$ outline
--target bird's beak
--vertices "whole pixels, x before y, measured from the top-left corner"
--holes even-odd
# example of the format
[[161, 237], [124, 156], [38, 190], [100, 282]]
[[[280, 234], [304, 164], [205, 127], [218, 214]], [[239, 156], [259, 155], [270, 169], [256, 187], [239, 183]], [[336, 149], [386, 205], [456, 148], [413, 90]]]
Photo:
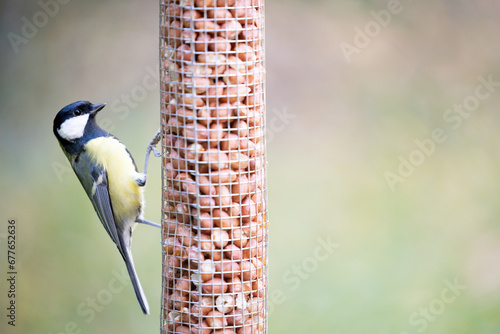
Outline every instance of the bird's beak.
[[103, 104], [97, 104], [93, 105], [93, 108], [91, 112], [92, 115], [96, 114], [98, 112], [106, 106], [106, 103], [101, 103]]

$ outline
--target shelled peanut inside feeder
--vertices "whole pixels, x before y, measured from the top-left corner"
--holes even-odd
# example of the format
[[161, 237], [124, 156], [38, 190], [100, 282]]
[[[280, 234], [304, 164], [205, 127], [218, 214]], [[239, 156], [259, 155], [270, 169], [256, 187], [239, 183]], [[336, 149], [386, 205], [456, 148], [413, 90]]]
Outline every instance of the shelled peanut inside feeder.
[[160, 45], [163, 157], [163, 278], [162, 333], [241, 333], [267, 333], [267, 246], [268, 238], [265, 139], [264, 58], [264, 5], [262, 0], [163, 0], [160, 4]]

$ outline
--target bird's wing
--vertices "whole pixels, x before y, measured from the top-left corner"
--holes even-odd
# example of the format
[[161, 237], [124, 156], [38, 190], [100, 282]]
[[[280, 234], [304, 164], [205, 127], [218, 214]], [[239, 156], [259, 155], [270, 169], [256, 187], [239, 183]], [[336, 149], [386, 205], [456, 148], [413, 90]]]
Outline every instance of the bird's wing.
[[119, 235], [114, 218], [112, 204], [110, 199], [107, 172], [103, 167], [91, 163], [90, 159], [86, 153], [81, 153], [72, 163], [73, 168], [93, 205], [96, 212], [103, 226], [121, 253], [125, 258], [122, 242], [120, 242]]
[[117, 230], [114, 218], [112, 204], [110, 199], [107, 172], [103, 167], [92, 164], [88, 155], [84, 151], [71, 162], [74, 170], [92, 203], [96, 212], [100, 219], [105, 229], [118, 248], [126, 264], [127, 269], [133, 285], [135, 293], [142, 309], [145, 314], [149, 314], [149, 308], [147, 300], [140, 283], [134, 265], [130, 249], [131, 243], [131, 228], [124, 230]]

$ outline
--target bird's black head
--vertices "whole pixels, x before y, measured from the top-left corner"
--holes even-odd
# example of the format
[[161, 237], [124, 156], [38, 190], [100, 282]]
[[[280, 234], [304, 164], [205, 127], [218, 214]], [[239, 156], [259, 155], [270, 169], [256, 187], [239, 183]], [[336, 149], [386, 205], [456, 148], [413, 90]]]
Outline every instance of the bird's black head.
[[89, 132], [96, 131], [96, 129], [100, 129], [95, 122], [95, 116], [97, 112], [104, 108], [105, 104], [99, 104], [95, 105], [87, 101], [79, 101], [68, 105], [60, 110], [54, 119], [53, 128], [53, 132], [59, 141], [74, 142], [89, 134]]
[[53, 132], [60, 143], [67, 152], [73, 152], [80, 150], [87, 140], [94, 138], [107, 135], [107, 132], [101, 129], [97, 124], [95, 118], [97, 112], [104, 108], [105, 104], [97, 104], [95, 105], [87, 101], [79, 101], [68, 105], [60, 110], [54, 119], [53, 128]]

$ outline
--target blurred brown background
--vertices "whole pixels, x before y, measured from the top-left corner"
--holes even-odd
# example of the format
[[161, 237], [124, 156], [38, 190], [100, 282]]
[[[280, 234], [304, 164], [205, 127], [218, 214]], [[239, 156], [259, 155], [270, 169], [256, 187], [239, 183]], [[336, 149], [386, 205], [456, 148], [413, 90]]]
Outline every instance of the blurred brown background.
[[[500, 333], [500, 156], [499, 117], [500, 87], [500, 2], [492, 0], [422, 1], [274, 1], [267, 1], [267, 77], [270, 238], [270, 304], [269, 333], [412, 334], [416, 333], [495, 334]], [[0, 165], [2, 194], [0, 239], [2, 276], [7, 271], [6, 250], [7, 218], [16, 218], [18, 230], [18, 310], [16, 327], [7, 326], [7, 284], [1, 276], [1, 333], [156, 333], [160, 327], [161, 251], [159, 231], [141, 225], [134, 233], [133, 251], [139, 274], [152, 310], [152, 316], [142, 316], [128, 279], [119, 280], [125, 265], [104, 231], [52, 134], [52, 118], [64, 105], [81, 99], [108, 103], [98, 120], [127, 145], [140, 166], [143, 162], [145, 146], [159, 125], [158, 50], [158, 1], [105, 0], [23, 1], [5, 0], [0, 3], [1, 15]], [[160, 161], [152, 160], [146, 194], [146, 218], [159, 222], [161, 205]]]

